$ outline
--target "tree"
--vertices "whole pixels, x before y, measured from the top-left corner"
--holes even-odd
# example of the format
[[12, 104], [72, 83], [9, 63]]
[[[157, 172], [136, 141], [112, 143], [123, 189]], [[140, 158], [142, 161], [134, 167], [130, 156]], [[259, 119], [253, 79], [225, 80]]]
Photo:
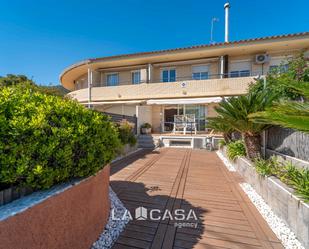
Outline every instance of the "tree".
[[223, 133], [223, 137], [225, 142], [227, 143], [231, 142], [232, 138], [232, 133], [234, 130], [232, 127], [227, 124], [222, 116], [219, 116], [215, 117], [209, 117], [208, 120], [207, 128], [213, 129], [215, 132], [219, 132]]
[[0, 87], [10, 86], [14, 86], [22, 84], [27, 85], [35, 85], [34, 81], [26, 76], [24, 75], [20, 75], [8, 74], [4, 77], [0, 77]]
[[[309, 132], [309, 101], [308, 103], [309, 95], [309, 65], [308, 60], [302, 54], [289, 62], [288, 70], [283, 73], [270, 75], [267, 79], [267, 90], [270, 91], [280, 93], [278, 95], [279, 99], [271, 107], [267, 107], [265, 111], [256, 113], [250, 115], [251, 120], [258, 123], [277, 125], [298, 130], [304, 132]], [[251, 87], [250, 91], [257, 91], [260, 87], [258, 83], [257, 86]]]
[[27, 89], [32, 89], [32, 90], [41, 92], [49, 95], [64, 96], [68, 93], [68, 91], [60, 85], [56, 86], [51, 85], [47, 86], [44, 86], [38, 85], [31, 79], [24, 75], [20, 75], [8, 74], [4, 77], [0, 77], [0, 88], [3, 87], [19, 87]]
[[267, 84], [266, 85], [266, 90], [262, 79], [258, 80], [254, 83], [249, 86], [249, 92], [259, 92], [265, 90], [270, 91], [280, 99], [292, 100], [296, 100], [300, 98], [301, 94], [291, 88], [291, 84], [297, 85], [300, 82], [309, 82], [309, 66], [307, 60], [302, 53], [296, 57], [292, 59], [288, 60], [288, 65], [280, 65], [277, 70], [274, 70], [267, 75], [266, 80]]
[[296, 83], [294, 82], [287, 85], [287, 86], [305, 99], [303, 101], [281, 100], [276, 103], [262, 112], [258, 112], [250, 115], [251, 120], [258, 123], [265, 124], [270, 124], [277, 125], [289, 128], [298, 130], [304, 132], [309, 133], [309, 101], [308, 103], [309, 95], [309, 84], [306, 82], [300, 82]]
[[270, 92], [264, 91], [260, 92], [251, 92], [247, 95], [236, 97], [232, 97], [219, 103], [219, 106], [215, 108], [216, 111], [219, 115], [222, 120], [228, 126], [232, 129], [237, 131], [241, 133], [243, 137], [246, 148], [246, 151], [249, 158], [252, 159], [260, 157], [261, 146], [260, 139], [260, 133], [269, 126], [263, 123], [256, 123], [252, 121], [249, 117], [250, 114], [262, 111], [264, 111], [266, 107], [270, 106], [276, 95], [272, 95]]

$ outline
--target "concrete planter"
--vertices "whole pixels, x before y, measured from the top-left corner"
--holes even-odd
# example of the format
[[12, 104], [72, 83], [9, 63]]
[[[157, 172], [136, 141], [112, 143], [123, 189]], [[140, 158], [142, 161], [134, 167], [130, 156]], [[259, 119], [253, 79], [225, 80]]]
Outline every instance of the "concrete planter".
[[[237, 172], [244, 178], [245, 182], [249, 183], [271, 208], [275, 214], [285, 222], [295, 234], [299, 240], [304, 246], [305, 248], [309, 248], [309, 205], [305, 203], [296, 196], [293, 189], [292, 189], [275, 177], [264, 177], [258, 174], [250, 161], [242, 157], [237, 159], [233, 162], [231, 161]], [[226, 151], [226, 147], [220, 150], [225, 156], [227, 159]]]
[[122, 156], [125, 156], [131, 153], [132, 153], [132, 152], [137, 150], [137, 142], [136, 145], [132, 146], [128, 144], [124, 145], [124, 147], [122, 151]]
[[0, 210], [0, 234], [1, 248], [13, 249], [21, 249], [26, 248], [37, 249], [41, 248], [58, 249], [65, 249], [69, 248], [80, 249], [89, 249], [98, 238], [105, 226], [109, 217], [110, 208], [109, 191], [109, 174], [110, 168], [107, 166], [95, 175], [78, 182], [59, 185], [45, 191], [39, 191], [1, 207]]

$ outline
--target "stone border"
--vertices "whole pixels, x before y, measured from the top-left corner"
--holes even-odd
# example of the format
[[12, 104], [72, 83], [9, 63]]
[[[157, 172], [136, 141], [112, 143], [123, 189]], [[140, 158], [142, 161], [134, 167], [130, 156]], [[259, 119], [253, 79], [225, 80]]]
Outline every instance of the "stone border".
[[[292, 189], [275, 177], [272, 176], [268, 177], [264, 177], [258, 174], [250, 161], [242, 157], [236, 159], [234, 162], [230, 161], [232, 165], [240, 175], [244, 178], [245, 182], [249, 183], [254, 189], [265, 201], [271, 208], [278, 217], [282, 219], [295, 234], [305, 248], [309, 248], [309, 205], [295, 195], [293, 189]], [[226, 157], [226, 149], [224, 148], [219, 151]]]
[[109, 179], [110, 167], [107, 165], [95, 175], [82, 180], [59, 185], [52, 188], [46, 191], [39, 191], [1, 207], [0, 210], [0, 234], [1, 248], [13, 248], [17, 249], [26, 248], [36, 249], [45, 248], [65, 249], [69, 248], [80, 249], [90, 248], [93, 243], [99, 236], [106, 224], [108, 219], [110, 210], [109, 187]]
[[288, 249], [305, 249], [297, 239], [295, 235], [290, 229], [283, 221], [283, 220], [279, 218], [265, 202], [263, 198], [259, 195], [255, 191], [250, 184], [246, 183], [239, 183], [241, 187], [266, 221], [270, 227], [276, 235], [280, 240], [285, 248]]
[[120, 234], [128, 223], [129, 221], [129, 217], [124, 214], [128, 211], [112, 189], [110, 186], [109, 190], [109, 194], [111, 202], [111, 210], [108, 222], [104, 230], [96, 242], [94, 242], [91, 248], [92, 249], [110, 249], [116, 241], [118, 238]]

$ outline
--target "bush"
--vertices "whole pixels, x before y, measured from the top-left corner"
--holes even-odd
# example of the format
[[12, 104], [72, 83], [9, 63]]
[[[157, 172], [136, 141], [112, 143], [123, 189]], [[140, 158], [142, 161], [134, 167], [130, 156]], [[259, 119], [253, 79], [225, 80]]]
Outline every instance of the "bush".
[[123, 120], [118, 124], [117, 125], [119, 133], [119, 139], [121, 140], [122, 144], [130, 144], [128, 145], [134, 146], [137, 142], [136, 136], [134, 134], [134, 124], [127, 121], [127, 120]]
[[151, 124], [147, 123], [143, 123], [145, 124], [141, 125], [141, 128], [151, 128], [152, 127]]
[[279, 165], [275, 157], [273, 157], [268, 160], [265, 160], [261, 158], [257, 159], [254, 161], [254, 165], [256, 169], [257, 172], [263, 176], [265, 176], [276, 175], [278, 172], [280, 166]]
[[278, 171], [277, 175], [280, 179], [282, 181], [288, 185], [295, 189], [296, 194], [301, 197], [304, 201], [309, 202], [309, 170], [307, 169], [299, 169], [295, 167], [292, 163], [288, 163], [288, 164], [281, 167], [279, 173]]
[[0, 91], [0, 182], [3, 187], [12, 185], [17, 186], [28, 186], [38, 190], [48, 188], [55, 184], [75, 178], [84, 177], [94, 174], [113, 159], [120, 145], [117, 130], [105, 115], [85, 108], [75, 101], [41, 93], [30, 89], [12, 88], [3, 87]]
[[222, 148], [227, 144], [225, 140], [223, 139], [221, 140], [219, 140], [218, 144], [219, 148]]
[[294, 166], [291, 162], [285, 163], [287, 164], [278, 162], [277, 157], [273, 157], [267, 160], [260, 159], [256, 160], [254, 165], [258, 173], [264, 176], [269, 176], [273, 175], [280, 179], [283, 182], [295, 189], [296, 194], [301, 197], [304, 201], [309, 202], [309, 169], [299, 169]]
[[246, 156], [246, 151], [244, 143], [242, 140], [237, 140], [237, 141], [229, 143], [227, 146], [227, 155], [230, 160], [234, 160], [239, 156]]

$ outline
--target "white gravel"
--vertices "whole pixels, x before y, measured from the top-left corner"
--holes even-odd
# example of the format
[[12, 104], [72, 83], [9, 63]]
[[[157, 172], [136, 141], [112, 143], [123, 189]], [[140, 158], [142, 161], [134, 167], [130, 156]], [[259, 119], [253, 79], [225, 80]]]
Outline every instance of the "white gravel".
[[229, 171], [236, 172], [236, 169], [235, 168], [230, 162], [221, 152], [222, 151], [218, 151], [216, 152], [218, 156], [223, 162]]
[[248, 196], [252, 202], [266, 221], [286, 249], [305, 249], [297, 239], [295, 235], [290, 229], [271, 209], [265, 202], [261, 196], [257, 194], [257, 192], [253, 189], [251, 185], [247, 183], [240, 183], [241, 187]]
[[[111, 202], [111, 210], [109, 219], [104, 231], [102, 233], [96, 242], [94, 242], [91, 249], [110, 249], [113, 245], [129, 221], [129, 219], [126, 215], [126, 219], [122, 219], [122, 218], [127, 210], [114, 192], [110, 186], [109, 190], [109, 194]], [[113, 210], [115, 220], [112, 216], [112, 211]]]

